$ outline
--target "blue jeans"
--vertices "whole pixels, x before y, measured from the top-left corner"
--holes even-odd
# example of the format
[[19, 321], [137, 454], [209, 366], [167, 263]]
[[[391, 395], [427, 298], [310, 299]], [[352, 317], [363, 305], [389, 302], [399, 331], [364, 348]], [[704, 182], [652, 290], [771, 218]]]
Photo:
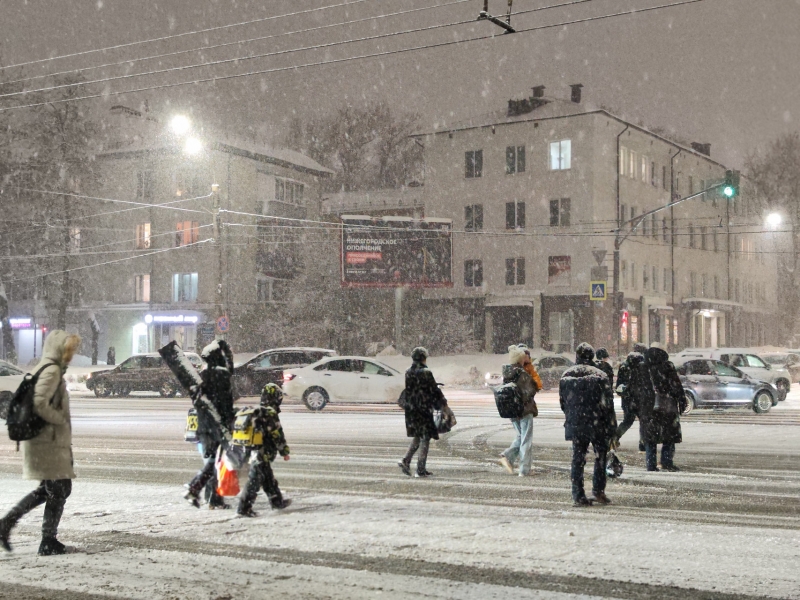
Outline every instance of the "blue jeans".
[[517, 433], [515, 440], [502, 454], [513, 465], [518, 458], [519, 460], [519, 474], [526, 475], [531, 471], [532, 453], [533, 421], [533, 415], [528, 415], [518, 419], [511, 419], [512, 424]]

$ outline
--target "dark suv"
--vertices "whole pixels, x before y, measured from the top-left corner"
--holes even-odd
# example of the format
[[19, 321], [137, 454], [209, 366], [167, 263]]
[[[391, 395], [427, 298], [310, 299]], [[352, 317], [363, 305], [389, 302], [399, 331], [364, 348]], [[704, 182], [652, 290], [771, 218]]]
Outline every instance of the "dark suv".
[[[162, 357], [155, 353], [132, 356], [111, 370], [97, 371], [90, 374], [86, 381], [87, 388], [94, 391], [95, 395], [99, 397], [106, 397], [112, 395], [127, 396], [133, 391], [144, 391], [157, 392], [164, 397], [173, 397], [181, 390], [181, 386], [170, 370], [164, 363]], [[199, 356], [193, 353], [186, 353], [187, 358], [200, 370], [202, 366], [202, 362]]]
[[337, 356], [335, 350], [316, 348], [281, 348], [264, 351], [246, 362], [234, 368], [234, 381], [237, 391], [242, 395], [259, 395], [264, 386], [269, 383], [274, 383], [281, 386], [283, 382], [283, 370], [304, 366], [314, 363], [326, 357]]

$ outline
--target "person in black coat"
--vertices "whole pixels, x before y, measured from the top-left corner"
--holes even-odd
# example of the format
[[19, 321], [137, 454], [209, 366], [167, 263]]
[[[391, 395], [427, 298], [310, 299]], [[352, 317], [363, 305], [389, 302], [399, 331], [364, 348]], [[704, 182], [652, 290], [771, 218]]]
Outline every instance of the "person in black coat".
[[207, 345], [201, 352], [201, 358], [208, 364], [200, 374], [202, 381], [201, 390], [215, 408], [217, 415], [213, 415], [207, 410], [198, 410], [198, 421], [197, 436], [203, 451], [204, 466], [190, 483], [186, 499], [192, 505], [199, 508], [199, 495], [201, 490], [206, 489], [206, 496], [210, 508], [230, 508], [216, 492], [217, 484], [215, 460], [218, 449], [224, 438], [221, 427], [226, 427], [230, 430], [235, 419], [234, 403], [235, 399], [231, 378], [233, 369], [233, 355], [230, 347], [223, 339]]
[[[602, 504], [611, 503], [605, 493], [606, 479], [606, 459], [610, 441], [609, 437], [612, 425], [613, 410], [608, 402], [613, 393], [608, 377], [603, 371], [594, 366], [594, 350], [589, 344], [581, 343], [576, 350], [576, 365], [566, 370], [562, 375], [559, 386], [560, 404], [565, 416], [565, 438], [573, 444], [573, 454], [571, 470], [572, 496], [576, 506], [587, 506], [595, 502]], [[584, 470], [588, 448], [591, 443], [595, 456], [593, 480], [593, 500], [587, 499], [584, 489]]]
[[106, 364], [110, 366], [115, 365], [115, 349], [112, 345], [112, 347], [109, 347], [107, 354], [107, 359]]
[[609, 354], [606, 348], [601, 347], [596, 350], [595, 355], [596, 359], [595, 366], [604, 372], [608, 376], [612, 389], [614, 388], [614, 375], [613, 368], [608, 361], [609, 357]]
[[404, 407], [407, 436], [413, 438], [406, 456], [397, 464], [406, 475], [411, 475], [410, 464], [415, 453], [419, 450], [415, 477], [426, 477], [432, 475], [426, 468], [426, 464], [429, 445], [431, 439], [438, 439], [438, 432], [433, 417], [433, 410], [440, 410], [446, 405], [446, 401], [432, 374], [425, 364], [429, 353], [425, 348], [419, 347], [412, 351], [412, 365], [405, 373]]
[[[677, 372], [666, 351], [654, 345], [645, 352], [645, 360], [647, 375], [650, 380], [650, 394], [644, 396], [644, 400], [640, 405], [639, 413], [641, 436], [645, 446], [647, 471], [658, 471], [657, 462], [657, 444], [662, 444], [661, 465], [664, 470], [671, 471], [680, 470], [674, 464], [675, 444], [683, 442], [680, 421], [680, 414], [685, 408], [685, 395]], [[659, 406], [656, 406], [656, 391], [659, 396]]]
[[[621, 403], [624, 417], [617, 430], [617, 438], [620, 439], [630, 428], [639, 414], [639, 408], [640, 400], [650, 395], [651, 386], [645, 362], [644, 353], [648, 349], [642, 344], [635, 344], [633, 352], [629, 353], [625, 360], [618, 370], [616, 389], [621, 396]], [[642, 453], [644, 449], [643, 442], [640, 437], [639, 449]]]

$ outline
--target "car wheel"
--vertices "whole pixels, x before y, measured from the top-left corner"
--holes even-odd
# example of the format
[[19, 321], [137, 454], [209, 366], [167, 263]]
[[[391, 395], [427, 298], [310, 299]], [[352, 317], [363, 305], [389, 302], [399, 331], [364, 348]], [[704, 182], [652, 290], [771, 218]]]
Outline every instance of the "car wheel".
[[782, 379], [776, 382], [776, 386], [778, 391], [778, 395], [776, 403], [777, 405], [777, 401], [781, 401], [785, 400], [789, 390], [790, 386], [788, 380]]
[[131, 391], [131, 389], [126, 387], [120, 387], [115, 390], [116, 395], [123, 397], [126, 397], [130, 395]]
[[693, 411], [696, 407], [694, 396], [690, 393], [685, 393], [686, 405], [685, 412], [684, 410], [683, 415], [687, 415]]
[[772, 396], [769, 392], [762, 390], [757, 393], [754, 399], [753, 404], [753, 408], [755, 412], [761, 414], [766, 413], [770, 410], [773, 405], [773, 400]]
[[329, 400], [329, 397], [327, 393], [323, 388], [317, 387], [307, 389], [303, 396], [303, 400], [308, 409], [315, 411], [320, 411], [325, 407]]
[[13, 396], [12, 392], [2, 392], [0, 395], [0, 419], [5, 420], [7, 417], [9, 406]]
[[158, 391], [161, 397], [174, 397], [177, 391], [176, 386], [170, 382], [165, 382], [161, 384]]
[[94, 392], [97, 397], [107, 397], [111, 395], [111, 390], [105, 381], [100, 380], [95, 382], [94, 387]]

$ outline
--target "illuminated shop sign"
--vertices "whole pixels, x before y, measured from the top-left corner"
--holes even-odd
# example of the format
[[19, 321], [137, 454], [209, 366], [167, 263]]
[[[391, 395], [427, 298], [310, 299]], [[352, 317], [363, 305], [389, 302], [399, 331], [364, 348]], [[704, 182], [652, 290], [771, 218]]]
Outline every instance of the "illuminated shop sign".
[[31, 318], [10, 318], [9, 322], [12, 329], [27, 329], [33, 326]]
[[199, 317], [194, 315], [159, 315], [147, 314], [144, 319], [147, 324], [157, 323], [158, 324], [195, 324], [199, 321]]

